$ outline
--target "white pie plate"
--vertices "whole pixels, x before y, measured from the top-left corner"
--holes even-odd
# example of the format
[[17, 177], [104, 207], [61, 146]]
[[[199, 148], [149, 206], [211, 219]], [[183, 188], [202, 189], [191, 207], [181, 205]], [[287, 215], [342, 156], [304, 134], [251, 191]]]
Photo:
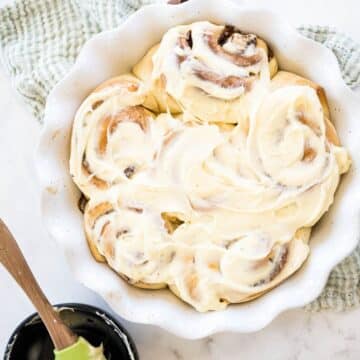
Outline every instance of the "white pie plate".
[[[115, 30], [100, 33], [87, 42], [70, 72], [54, 89], [48, 98], [45, 114], [45, 123], [36, 158], [38, 173], [42, 191], [42, 211], [45, 225], [54, 239], [58, 242], [64, 251], [74, 277], [84, 285], [101, 295], [118, 314], [129, 321], [156, 325], [182, 337], [195, 339], [223, 331], [252, 332], [263, 328], [282, 312], [288, 309], [302, 306], [314, 300], [322, 291], [332, 268], [355, 249], [359, 232], [360, 180], [358, 169], [360, 162], [360, 142], [359, 99], [343, 82], [336, 59], [332, 53], [324, 47], [301, 36], [280, 17], [271, 12], [233, 3], [229, 1], [205, 0], [193, 0], [181, 5], [154, 5], [141, 9]], [[180, 301], [167, 290], [149, 291], [138, 289], [128, 285], [105, 265], [95, 262], [88, 249], [82, 226], [82, 215], [78, 209], [79, 192], [71, 180], [68, 163], [71, 128], [75, 112], [88, 93], [101, 82], [111, 77], [128, 71], [171, 26], [205, 19], [214, 22], [232, 24], [245, 31], [252, 32], [262, 37], [271, 45], [282, 69], [289, 70], [309, 78], [320, 84], [326, 89], [333, 120], [343, 143], [350, 152], [353, 160], [353, 167], [343, 179], [336, 196], [335, 203], [314, 230], [311, 242], [311, 256], [301, 270], [282, 284], [264, 296], [250, 303], [230, 306], [225, 311], [199, 313]]]

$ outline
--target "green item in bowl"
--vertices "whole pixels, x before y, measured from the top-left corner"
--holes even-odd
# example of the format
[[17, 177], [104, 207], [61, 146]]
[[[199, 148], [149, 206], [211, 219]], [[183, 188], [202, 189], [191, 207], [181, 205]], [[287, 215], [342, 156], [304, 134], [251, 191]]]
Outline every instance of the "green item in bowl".
[[106, 360], [106, 359], [103, 353], [103, 346], [95, 347], [93, 346], [87, 341], [82, 337], [79, 337], [77, 342], [71, 346], [62, 350], [54, 350], [55, 360]]

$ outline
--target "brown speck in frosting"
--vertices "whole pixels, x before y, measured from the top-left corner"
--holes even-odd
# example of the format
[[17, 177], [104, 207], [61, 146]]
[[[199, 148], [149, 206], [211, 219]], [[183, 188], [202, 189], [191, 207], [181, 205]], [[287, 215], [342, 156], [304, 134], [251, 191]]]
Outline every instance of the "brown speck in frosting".
[[164, 212], [165, 213], [161, 213], [161, 216], [164, 222], [164, 226], [167, 231], [169, 234], [173, 234], [179, 226], [180, 226], [185, 222], [179, 218], [176, 214]]
[[95, 110], [104, 103], [104, 100], [98, 100], [92, 104], [92, 108], [93, 112]]
[[224, 246], [227, 250], [228, 249], [239, 240], [237, 237], [236, 239], [232, 239], [227, 241]]
[[140, 214], [143, 213], [143, 209], [135, 207], [128, 207], [128, 210], [130, 210]]
[[314, 149], [310, 147], [305, 147], [303, 156], [302, 161], [307, 162], [311, 162], [316, 157], [316, 153]]
[[137, 251], [135, 254], [135, 258], [138, 259], [142, 259], [144, 256], [144, 252]]
[[186, 36], [186, 40], [190, 48], [194, 47], [193, 46], [192, 34], [191, 30], [189, 31], [188, 32]]
[[127, 178], [131, 179], [135, 173], [135, 166], [129, 166], [124, 169], [124, 173]]
[[118, 231], [117, 230], [116, 237], [117, 238], [121, 237], [121, 236], [129, 233], [129, 230], [125, 228], [123, 229], [122, 229]]
[[145, 254], [144, 253], [143, 251], [136, 251], [134, 254], [135, 259], [137, 260], [141, 260], [143, 259]]
[[129, 92], [135, 92], [139, 89], [139, 85], [134, 83], [133, 83], [129, 85], [128, 86], [127, 88]]
[[145, 265], [149, 263], [149, 260], [145, 259], [145, 255], [144, 252], [140, 251], [136, 251], [134, 255], [134, 256], [136, 260], [136, 264], [142, 266], [140, 265]]
[[169, 256], [168, 262], [171, 263], [174, 259], [176, 255], [176, 251], [172, 251]]

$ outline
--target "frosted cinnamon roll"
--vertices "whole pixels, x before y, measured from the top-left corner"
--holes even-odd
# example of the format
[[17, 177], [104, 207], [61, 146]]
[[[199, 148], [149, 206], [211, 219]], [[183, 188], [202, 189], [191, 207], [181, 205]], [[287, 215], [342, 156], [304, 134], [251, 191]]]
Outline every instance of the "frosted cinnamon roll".
[[141, 288], [156, 289], [165, 287], [166, 283], [161, 281], [164, 277], [166, 268], [171, 262], [174, 255], [174, 246], [169, 242], [158, 241], [162, 238], [160, 223], [162, 217], [157, 217], [158, 213], [152, 213], [137, 204], [137, 207], [132, 206], [131, 202], [127, 203], [115, 197], [106, 196], [101, 198], [92, 198], [87, 204], [84, 215], [86, 236], [92, 253], [96, 260], [100, 262], [106, 262], [125, 280], [131, 284]]
[[221, 26], [206, 22], [197, 22], [190, 25], [178, 26], [171, 29], [165, 34], [159, 46], [152, 48], [142, 61], [134, 69], [134, 73], [144, 79], [151, 78], [156, 94], [164, 93], [171, 98], [171, 109], [174, 108], [172, 99], [175, 99], [182, 109], [189, 112], [205, 122], [218, 122], [237, 123], [251, 111], [252, 102], [258, 100], [259, 96], [254, 93], [260, 93], [277, 70], [276, 60], [263, 40], [252, 34], [246, 34], [232, 26]]
[[[123, 75], [105, 82], [92, 92], [79, 109], [75, 117], [73, 128], [71, 146], [70, 171], [75, 183], [88, 198], [93, 191], [104, 191], [120, 182], [125, 182], [141, 173], [148, 165], [156, 149], [156, 141], [152, 140], [153, 135], [151, 121], [155, 115], [149, 110], [157, 107], [155, 100], [150, 96], [142, 83], [132, 75]], [[137, 141], [141, 141], [142, 146], [138, 148]]]

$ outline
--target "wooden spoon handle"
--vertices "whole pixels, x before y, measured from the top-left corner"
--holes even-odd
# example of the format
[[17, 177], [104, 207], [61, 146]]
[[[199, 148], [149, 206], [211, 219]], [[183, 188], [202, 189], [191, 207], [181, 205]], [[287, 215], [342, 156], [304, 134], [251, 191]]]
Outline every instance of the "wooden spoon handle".
[[56, 348], [56, 349], [61, 350], [73, 344], [77, 341], [77, 337], [64, 323], [57, 312], [53, 308], [47, 299], [39, 286], [30, 269], [16, 241], [3, 221], [0, 218], [0, 261], [28, 296], [37, 310], [49, 333]]

